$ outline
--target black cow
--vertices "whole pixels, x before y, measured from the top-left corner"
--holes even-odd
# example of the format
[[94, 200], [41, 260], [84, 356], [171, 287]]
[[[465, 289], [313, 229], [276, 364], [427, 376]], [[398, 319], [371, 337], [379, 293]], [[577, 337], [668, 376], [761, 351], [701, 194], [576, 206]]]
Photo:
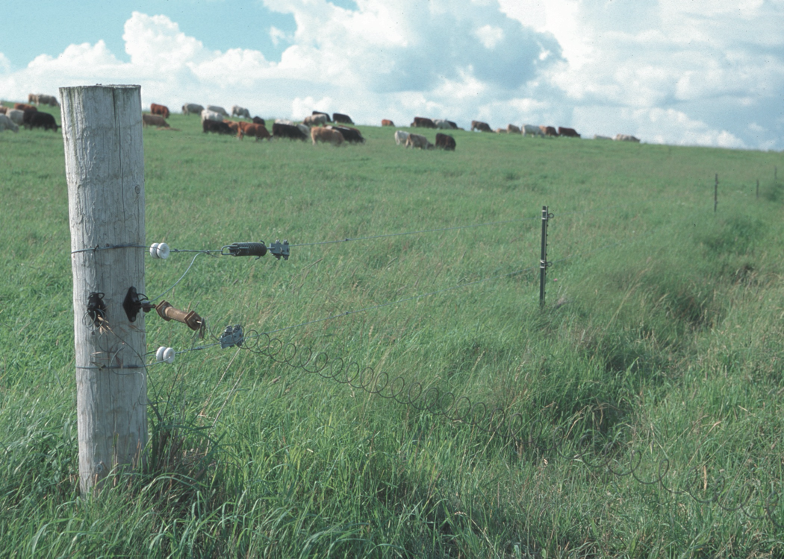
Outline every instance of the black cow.
[[[58, 126], [53, 115], [45, 112], [33, 112], [30, 117], [29, 122], [29, 128], [31, 129], [40, 127], [46, 130], [52, 129], [56, 133], [58, 129]], [[25, 110], [25, 115], [28, 113]]]
[[365, 143], [365, 140], [361, 133], [358, 129], [350, 127], [338, 126], [331, 126], [332, 129], [337, 130], [341, 133], [345, 141], [351, 143]]
[[414, 117], [414, 120], [410, 127], [429, 128], [433, 129], [437, 128], [436, 124], [434, 123], [432, 119], [428, 118], [420, 117]]
[[291, 125], [280, 123], [273, 123], [273, 138], [288, 138], [294, 140], [300, 140], [304, 141], [307, 140], [307, 135], [295, 125]]
[[317, 111], [313, 110], [315, 111], [312, 111], [312, 115], [324, 115], [326, 118], [327, 122], [332, 122], [332, 121], [329, 114], [323, 112]]
[[577, 131], [571, 128], [563, 127], [558, 127], [558, 134], [559, 136], [570, 137], [575, 137], [580, 138], [581, 136], [577, 132]]
[[435, 147], [443, 149], [449, 151], [454, 151], [456, 147], [456, 143], [453, 137], [449, 135], [441, 133], [437, 133], [435, 140]]
[[37, 114], [37, 108], [33, 107], [34, 108], [28, 108], [23, 110], [23, 118], [22, 123], [25, 128], [28, 128], [31, 123], [33, 115]]
[[211, 132], [221, 134], [233, 134], [235, 133], [229, 125], [228, 123], [221, 121], [215, 121], [206, 119], [202, 121], [203, 131], [205, 133]]
[[347, 115], [339, 113], [333, 113], [333, 118], [332, 120], [337, 123], [352, 124], [354, 124], [351, 118]]
[[254, 116], [252, 120], [253, 123], [256, 124], [266, 125], [265, 121], [263, 118], [256, 116]]

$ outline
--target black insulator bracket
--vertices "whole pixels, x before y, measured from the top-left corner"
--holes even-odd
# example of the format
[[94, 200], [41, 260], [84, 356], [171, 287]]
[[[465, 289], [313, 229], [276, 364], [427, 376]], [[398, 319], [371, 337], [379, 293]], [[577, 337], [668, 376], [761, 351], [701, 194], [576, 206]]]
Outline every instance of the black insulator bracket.
[[[259, 242], [237, 242], [222, 248], [222, 255], [235, 256], [257, 256], [257, 258], [266, 255], [268, 249], [262, 240]], [[229, 252], [224, 252], [225, 250]]]
[[123, 302], [123, 307], [130, 322], [134, 322], [137, 316], [140, 311], [148, 312], [154, 308], [154, 305], [148, 301], [146, 295], [138, 293], [135, 287], [130, 286]]
[[287, 261], [290, 254], [289, 244], [287, 239], [282, 242], [276, 240], [269, 248], [270, 252], [278, 259], [282, 257]]
[[106, 317], [106, 305], [103, 300], [105, 294], [101, 292], [90, 292], [87, 305], [87, 313], [91, 320], [92, 320], [95, 327], [99, 327]]
[[244, 340], [242, 325], [235, 325], [233, 326], [227, 326], [220, 338], [221, 348], [226, 348], [235, 346], [241, 347]]

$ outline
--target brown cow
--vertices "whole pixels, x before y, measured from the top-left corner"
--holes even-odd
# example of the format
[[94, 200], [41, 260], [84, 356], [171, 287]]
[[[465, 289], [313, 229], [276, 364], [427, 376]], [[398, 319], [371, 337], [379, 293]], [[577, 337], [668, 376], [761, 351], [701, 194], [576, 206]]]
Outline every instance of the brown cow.
[[550, 136], [554, 137], [558, 136], [558, 134], [555, 128], [551, 126], [549, 126], [541, 125], [540, 128], [541, 132], [546, 136]]
[[169, 124], [165, 120], [163, 116], [158, 115], [142, 114], [143, 126], [150, 126], [163, 127], [168, 128]]
[[429, 118], [419, 117], [414, 117], [414, 122], [409, 126], [411, 127], [430, 128], [435, 129], [437, 127], [433, 120]]
[[168, 107], [163, 105], [159, 105], [151, 102], [151, 107], [150, 112], [154, 115], [159, 115], [165, 118], [169, 118], [170, 114]]
[[562, 127], [558, 127], [558, 134], [559, 136], [579, 138], [581, 137], [579, 133], [572, 128]]
[[344, 138], [341, 132], [337, 129], [324, 127], [315, 127], [311, 129], [310, 133], [313, 145], [317, 145], [317, 142], [330, 143], [336, 147], [340, 146], [344, 141]]
[[241, 141], [245, 135], [254, 136], [257, 141], [261, 139], [270, 139], [271, 136], [264, 125], [244, 122], [238, 124], [238, 137]]
[[456, 147], [456, 143], [453, 137], [449, 135], [441, 133], [436, 133], [435, 144], [436, 148], [440, 148], [449, 151], [454, 151]]
[[507, 127], [507, 133], [514, 134], [521, 134], [521, 129], [516, 125], [512, 124], [508, 124]]
[[15, 103], [14, 105], [14, 109], [22, 110], [23, 111], [28, 110], [32, 110], [36, 111], [39, 109], [33, 105], [26, 104], [22, 103]]
[[28, 96], [28, 103], [31, 104], [37, 104], [38, 102], [38, 95], [33, 93], [29, 93]]
[[477, 130], [483, 132], [493, 132], [489, 125], [487, 123], [480, 121], [474, 121], [474, 119], [471, 123], [471, 131]]
[[393, 121], [388, 119], [383, 119], [382, 122], [382, 126], [395, 126]]

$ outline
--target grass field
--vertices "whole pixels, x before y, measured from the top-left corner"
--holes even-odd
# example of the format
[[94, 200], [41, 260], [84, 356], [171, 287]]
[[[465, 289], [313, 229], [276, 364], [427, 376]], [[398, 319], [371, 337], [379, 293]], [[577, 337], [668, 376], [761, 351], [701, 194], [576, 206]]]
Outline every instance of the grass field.
[[[199, 256], [166, 300], [205, 316], [215, 336], [234, 323], [263, 334], [238, 349], [214, 347], [178, 354], [174, 364], [149, 367], [150, 468], [88, 501], [78, 498], [72, 292], [67, 195], [61, 134], [35, 130], [0, 134], [2, 213], [0, 287], [0, 557], [783, 557], [783, 154], [776, 153], [456, 132], [457, 152], [407, 150], [394, 144], [392, 128], [362, 127], [366, 145], [334, 147], [285, 141], [259, 142], [202, 134], [196, 117], [171, 116], [172, 131], [145, 129], [146, 239], [180, 249], [218, 249], [233, 242], [286, 239], [293, 245], [289, 260]], [[215, 341], [194, 339], [184, 326], [150, 317], [146, 319], [148, 351], [165, 345], [183, 351]], [[192, 254], [173, 254], [168, 260], [147, 260], [146, 294], [153, 297], [174, 284], [192, 263]], [[545, 204], [550, 210], [547, 303], [539, 306], [540, 211]], [[510, 420], [498, 425], [481, 412], [502, 409]], [[714, 173], [719, 175], [719, 202], [714, 214]], [[375, 238], [320, 245], [310, 243], [362, 237]]]

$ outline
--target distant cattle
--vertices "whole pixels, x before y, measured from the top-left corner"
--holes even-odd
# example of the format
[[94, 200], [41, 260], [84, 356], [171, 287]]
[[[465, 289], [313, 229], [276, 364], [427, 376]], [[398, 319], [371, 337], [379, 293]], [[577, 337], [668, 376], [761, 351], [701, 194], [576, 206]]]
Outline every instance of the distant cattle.
[[508, 132], [506, 128], [498, 128], [493, 131], [498, 134], [502, 133], [506, 134]]
[[170, 114], [168, 107], [159, 104], [151, 103], [150, 112], [154, 115], [159, 115], [165, 118], [169, 118]]
[[201, 121], [209, 120], [219, 122], [223, 122], [223, 117], [219, 113], [206, 109], [201, 112]]
[[204, 106], [194, 103], [187, 103], [182, 106], [182, 113], [185, 115], [197, 114], [201, 114], [204, 110]]
[[55, 107], [58, 107], [59, 105], [57, 98], [53, 96], [45, 94], [38, 94], [37, 97], [36, 103], [40, 105], [43, 104]]
[[26, 128], [28, 125], [31, 130], [35, 128], [43, 128], [45, 131], [50, 129], [57, 133], [58, 126], [53, 115], [45, 112], [33, 112], [29, 123], [25, 123]]
[[540, 126], [535, 125], [523, 124], [522, 130], [524, 135], [528, 135], [544, 137], [544, 132]]
[[517, 126], [513, 124], [508, 124], [507, 128], [507, 132], [513, 134], [521, 134], [521, 129]]
[[289, 119], [278, 118], [280, 119], [275, 119], [275, 123], [279, 124], [283, 124], [293, 126], [297, 125], [296, 124], [295, 122]]
[[456, 147], [456, 143], [453, 137], [449, 135], [441, 133], [436, 133], [435, 144], [436, 148], [443, 149], [449, 151], [454, 151]]
[[28, 110], [32, 110], [36, 111], [39, 109], [33, 105], [26, 104], [22, 103], [15, 103], [14, 105], [14, 109], [22, 110], [23, 111]]
[[347, 115], [339, 113], [333, 113], [332, 120], [337, 123], [352, 124], [354, 124], [351, 118]]
[[383, 119], [382, 122], [382, 126], [395, 126], [393, 121], [388, 119]]
[[203, 119], [202, 121], [203, 133], [231, 134], [237, 132], [232, 130], [228, 123], [222, 121], [218, 121], [209, 119]]
[[488, 124], [484, 122], [480, 121], [471, 121], [471, 131], [477, 130], [483, 132], [492, 132], [492, 130]]
[[143, 126], [152, 126], [169, 128], [169, 124], [167, 123], [165, 119], [162, 115], [154, 114], [143, 114], [142, 117], [143, 122]]
[[554, 137], [558, 136], [558, 134], [556, 130], [553, 126], [549, 126], [541, 125], [540, 128], [541, 132], [546, 136], [550, 136]]
[[37, 104], [38, 100], [38, 95], [33, 93], [29, 93], [28, 96], [27, 102], [30, 104]]
[[558, 127], [558, 135], [560, 136], [577, 138], [581, 137], [579, 133], [575, 130], [571, 128], [563, 127]]
[[312, 114], [305, 117], [302, 123], [308, 126], [319, 126], [323, 125], [327, 123], [327, 118], [324, 114], [320, 114], [316, 115]]
[[344, 141], [344, 137], [340, 131], [334, 128], [320, 127], [315, 127], [311, 129], [310, 134], [313, 145], [317, 145], [317, 142], [329, 143], [336, 147], [341, 145]]
[[256, 141], [263, 139], [270, 139], [271, 135], [263, 124], [245, 123], [237, 123], [241, 126], [238, 132], [238, 137], [241, 141], [244, 136], [251, 136], [255, 137]]
[[206, 110], [212, 111], [217, 113], [223, 116], [228, 117], [230, 116], [223, 107], [219, 106], [209, 105], [206, 108]]
[[[12, 109], [6, 112], [9, 119], [13, 122], [18, 125], [22, 125], [24, 122], [24, 111], [16, 109]], [[28, 111], [31, 116], [33, 112]]]
[[33, 116], [38, 113], [37, 108], [33, 107], [24, 110], [21, 124], [25, 124], [26, 129], [32, 121]]
[[397, 145], [405, 144], [406, 141], [409, 135], [409, 133], [401, 130], [397, 130], [394, 135], [395, 139]]
[[422, 149], [433, 149], [434, 146], [428, 141], [426, 137], [416, 134], [409, 134], [409, 135], [405, 143], [405, 147], [417, 148]]
[[18, 133], [19, 129], [19, 126], [11, 120], [8, 116], [4, 114], [0, 114], [0, 131], [9, 130], [14, 131], [12, 132]]
[[237, 116], [244, 117], [250, 119], [250, 114], [248, 109], [236, 105], [232, 106], [231, 116]]
[[355, 128], [343, 126], [330, 126], [331, 129], [339, 131], [342, 135], [345, 141], [349, 143], [365, 143], [365, 139], [359, 130]]
[[613, 140], [612, 138], [607, 136], [597, 135], [595, 134], [593, 137], [594, 140]]
[[297, 126], [276, 122], [273, 125], [273, 138], [286, 138], [294, 140], [300, 140], [304, 141], [307, 139], [307, 135], [301, 130]]
[[631, 142], [640, 143], [640, 139], [630, 135], [621, 134], [617, 134], [615, 138], [616, 141], [626, 141]]
[[421, 117], [414, 117], [414, 120], [410, 126], [420, 128], [428, 128], [433, 129], [437, 128], [437, 127], [433, 120], [429, 118]]
[[252, 123], [257, 124], [266, 125], [265, 121], [263, 118], [256, 116], [254, 116], [252, 120]]
[[328, 113], [317, 111], [313, 110], [315, 111], [312, 111], [312, 115], [324, 115], [326, 118], [326, 122], [332, 122], [331, 119], [330, 115]]
[[453, 129], [457, 129], [457, 125], [453, 122], [445, 119], [434, 119], [434, 123], [437, 129], [444, 129], [448, 130]]

